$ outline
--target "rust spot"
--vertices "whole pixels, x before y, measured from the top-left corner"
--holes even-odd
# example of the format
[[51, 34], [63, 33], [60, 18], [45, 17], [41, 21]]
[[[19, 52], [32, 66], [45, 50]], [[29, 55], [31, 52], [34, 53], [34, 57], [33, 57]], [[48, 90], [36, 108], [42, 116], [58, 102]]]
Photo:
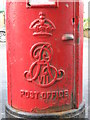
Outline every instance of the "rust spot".
[[79, 45], [80, 39], [80, 38], [78, 37], [77, 42]]
[[[72, 104], [69, 105], [70, 104], [62, 105], [60, 108], [59, 106], [52, 106], [44, 109], [34, 108], [34, 109], [32, 109], [32, 111], [31, 111], [32, 113], [53, 113], [54, 112], [54, 113], [57, 113], [58, 112], [59, 114], [62, 114], [62, 111], [64, 112], [64, 111], [70, 110], [72, 108]], [[61, 113], [60, 113], [61, 112]]]

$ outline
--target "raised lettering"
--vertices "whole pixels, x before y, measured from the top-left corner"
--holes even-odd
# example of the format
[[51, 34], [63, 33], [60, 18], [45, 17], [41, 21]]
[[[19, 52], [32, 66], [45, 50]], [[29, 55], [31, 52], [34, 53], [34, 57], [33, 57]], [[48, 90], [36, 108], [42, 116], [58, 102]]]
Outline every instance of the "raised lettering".
[[25, 94], [28, 99], [30, 96], [30, 92], [26, 91], [25, 90]]
[[30, 98], [33, 99], [35, 98], [35, 96], [33, 92], [31, 90], [30, 93]]
[[35, 90], [34, 94], [35, 92], [35, 99], [38, 99], [39, 97], [40, 92], [36, 92]]
[[48, 100], [51, 96], [51, 92], [47, 92], [47, 98]]
[[47, 98], [47, 96], [46, 92], [42, 92], [42, 98], [45, 99]]
[[54, 90], [52, 93], [52, 98], [53, 100], [56, 95], [56, 92]]
[[59, 98], [62, 98], [63, 96], [63, 91], [59, 91]]
[[55, 100], [63, 98], [68, 97], [69, 93], [68, 94], [68, 90], [52, 91], [41, 92], [39, 91], [32, 91], [24, 90], [20, 90], [21, 96], [21, 97], [25, 96], [24, 97], [32, 99], [47, 99], [51, 100], [49, 99]]
[[64, 97], [68, 97], [68, 90], [64, 90]]
[[25, 96], [25, 91], [23, 90], [21, 90], [21, 96], [22, 98], [24, 94]]

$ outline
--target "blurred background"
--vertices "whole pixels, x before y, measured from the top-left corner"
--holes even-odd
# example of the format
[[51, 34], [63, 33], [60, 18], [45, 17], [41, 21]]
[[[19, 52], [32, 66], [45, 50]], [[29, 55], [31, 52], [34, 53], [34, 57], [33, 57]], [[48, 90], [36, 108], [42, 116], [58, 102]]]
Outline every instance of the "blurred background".
[[89, 37], [90, 39], [90, 18], [88, 16], [89, 12], [88, 14], [89, 9], [88, 11], [89, 8], [88, 6], [89, 4], [89, 2], [90, 0], [83, 0], [84, 4], [84, 20], [83, 25], [84, 33], [84, 37]]
[[[0, 0], [0, 118], [4, 118], [5, 116], [5, 105], [7, 101], [7, 70], [6, 65], [7, 67], [6, 60], [6, 36], [5, 21], [5, 14], [6, 8], [5, 10], [6, 6], [5, 7], [6, 3], [6, 0]], [[83, 98], [86, 104], [86, 119], [89, 116], [90, 119], [90, 107], [88, 105], [88, 83], [89, 85], [88, 78], [88, 41], [90, 41], [90, 18], [88, 18], [88, 3], [90, 0], [83, 0], [84, 4], [84, 12], [83, 27], [84, 35], [84, 39], [83, 44], [84, 42], [83, 57]], [[89, 115], [88, 113], [89, 110]]]
[[5, 22], [5, 6], [6, 0], [0, 0], [0, 28], [4, 26]]
[[5, 42], [5, 31], [6, 33], [5, 26], [5, 12], [6, 4], [6, 0], [0, 0], [0, 41]]

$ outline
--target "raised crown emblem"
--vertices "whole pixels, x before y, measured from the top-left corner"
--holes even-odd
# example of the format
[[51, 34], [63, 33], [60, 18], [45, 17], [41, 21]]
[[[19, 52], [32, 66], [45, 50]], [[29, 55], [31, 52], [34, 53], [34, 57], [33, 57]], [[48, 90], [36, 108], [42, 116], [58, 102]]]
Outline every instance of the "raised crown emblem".
[[39, 19], [34, 20], [31, 24], [29, 28], [32, 29], [33, 29], [33, 34], [34, 36], [39, 35], [44, 36], [42, 35], [47, 36], [51, 36], [54, 29], [55, 30], [56, 29], [55, 25], [48, 19], [47, 19], [45, 14], [41, 12], [39, 14]]

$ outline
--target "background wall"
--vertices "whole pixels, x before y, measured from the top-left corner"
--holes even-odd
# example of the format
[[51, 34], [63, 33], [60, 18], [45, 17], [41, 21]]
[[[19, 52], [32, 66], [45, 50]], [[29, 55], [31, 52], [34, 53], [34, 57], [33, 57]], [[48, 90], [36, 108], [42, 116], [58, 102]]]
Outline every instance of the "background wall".
[[0, 0], [0, 28], [2, 28], [5, 24], [5, 12], [6, 0]]
[[88, 3], [90, 0], [83, 0], [84, 4], [84, 18], [88, 18]]
[[3, 11], [5, 11], [5, 4], [6, 0], [0, 0], [0, 12]]

